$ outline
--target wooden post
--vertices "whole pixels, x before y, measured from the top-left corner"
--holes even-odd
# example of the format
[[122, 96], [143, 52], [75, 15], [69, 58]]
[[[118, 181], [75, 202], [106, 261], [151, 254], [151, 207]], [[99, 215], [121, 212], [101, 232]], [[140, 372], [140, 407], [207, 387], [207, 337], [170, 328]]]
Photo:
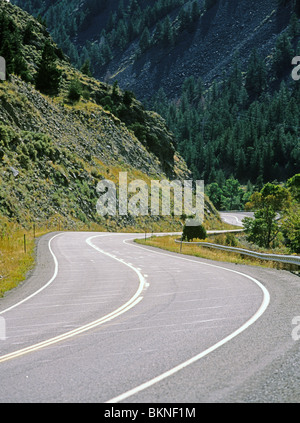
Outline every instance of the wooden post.
[[24, 234], [24, 251], [26, 254], [26, 234]]

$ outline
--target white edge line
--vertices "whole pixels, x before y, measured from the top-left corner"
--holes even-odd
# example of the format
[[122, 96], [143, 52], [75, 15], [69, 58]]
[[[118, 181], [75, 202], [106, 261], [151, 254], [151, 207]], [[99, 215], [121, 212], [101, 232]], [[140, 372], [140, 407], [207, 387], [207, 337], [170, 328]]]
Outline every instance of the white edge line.
[[[142, 274], [133, 266], [117, 258], [94, 245], [91, 241], [92, 239], [103, 236], [109, 236], [105, 234], [106, 235], [98, 235], [87, 238], [86, 243], [99, 252], [112, 258], [129, 267], [137, 273], [140, 282], [137, 290], [133, 296], [124, 304], [117, 309], [103, 317], [78, 328], [41, 342], [8, 354], [0, 356], [0, 363], [11, 359], [19, 357], [28, 353], [36, 351], [43, 348], [65, 340], [72, 337], [94, 328], [115, 318], [126, 312], [138, 304], [143, 298], [140, 294], [141, 294], [145, 286], [146, 281]], [[57, 260], [52, 250], [50, 250], [55, 260], [56, 266], [54, 274], [51, 279], [43, 288], [46, 288], [56, 277], [58, 270], [58, 265]], [[39, 293], [42, 289], [41, 289], [9, 309], [4, 311], [7, 311], [13, 308]], [[50, 249], [50, 242], [49, 244], [48, 243]]]
[[[188, 366], [196, 362], [210, 353], [214, 351], [240, 334], [244, 331], [259, 319], [268, 307], [270, 300], [270, 295], [267, 289], [258, 281], [252, 277], [246, 274], [219, 266], [179, 256], [177, 258], [209, 266], [223, 269], [243, 276], [251, 280], [259, 286], [263, 292], [263, 300], [257, 312], [245, 323], [238, 329], [226, 337], [207, 349], [184, 362], [154, 378], [106, 402], [107, 403], [118, 403], [136, 394], [173, 375]], [[126, 243], [127, 240], [123, 240], [123, 242], [136, 248], [145, 249], [154, 253], [157, 254], [173, 257], [175, 256], [167, 253], [158, 252], [142, 247]]]
[[57, 275], [58, 271], [58, 263], [57, 259], [52, 250], [51, 245], [52, 240], [62, 234], [57, 234], [51, 238], [48, 243], [48, 247], [51, 254], [53, 258], [55, 265], [55, 267], [53, 275], [49, 281], [43, 286], [38, 290], [29, 296], [1, 312], [0, 311], [0, 315], [5, 313], [11, 310], [27, 301], [35, 296], [41, 292], [51, 284], [55, 279]]

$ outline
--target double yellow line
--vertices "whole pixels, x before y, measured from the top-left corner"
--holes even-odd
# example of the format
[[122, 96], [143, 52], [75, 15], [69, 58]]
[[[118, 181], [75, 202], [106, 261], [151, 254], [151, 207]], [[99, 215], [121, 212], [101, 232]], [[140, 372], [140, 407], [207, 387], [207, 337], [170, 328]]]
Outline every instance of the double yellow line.
[[139, 303], [143, 299], [140, 295], [145, 287], [146, 281], [144, 277], [139, 270], [130, 264], [99, 248], [92, 243], [92, 239], [101, 236], [106, 236], [104, 235], [99, 235], [88, 238], [86, 243], [99, 252], [108, 256], [116, 260], [129, 267], [137, 273], [140, 282], [137, 290], [131, 299], [114, 311], [96, 320], [78, 328], [57, 336], [41, 342], [2, 356], [0, 356], [0, 363], [17, 358], [29, 353], [35, 352], [43, 348], [51, 346], [57, 343], [71, 338], [104, 324], [128, 311]]

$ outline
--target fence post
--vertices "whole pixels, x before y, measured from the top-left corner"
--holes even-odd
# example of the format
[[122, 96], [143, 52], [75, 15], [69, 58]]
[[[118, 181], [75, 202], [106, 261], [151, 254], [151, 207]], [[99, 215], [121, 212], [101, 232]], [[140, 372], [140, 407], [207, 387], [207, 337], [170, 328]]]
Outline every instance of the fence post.
[[26, 234], [24, 234], [24, 251], [26, 254]]

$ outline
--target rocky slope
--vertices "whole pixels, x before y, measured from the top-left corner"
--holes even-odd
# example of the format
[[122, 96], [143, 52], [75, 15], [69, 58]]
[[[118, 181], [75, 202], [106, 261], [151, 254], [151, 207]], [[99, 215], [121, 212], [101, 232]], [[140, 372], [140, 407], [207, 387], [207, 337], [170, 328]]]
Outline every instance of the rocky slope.
[[201, 77], [205, 86], [209, 86], [213, 81], [221, 80], [224, 74], [231, 68], [234, 58], [238, 55], [241, 67], [245, 70], [251, 53], [255, 48], [264, 57], [271, 55], [278, 36], [286, 27], [290, 19], [291, 12], [290, 5], [278, 8], [278, 0], [257, 0], [253, 2], [237, 0], [218, 0], [212, 8], [202, 14], [198, 22], [191, 31], [188, 29], [182, 32], [175, 45], [168, 48], [154, 47], [145, 52], [136, 60], [132, 60], [130, 50], [132, 46], [120, 56], [116, 57], [99, 76], [112, 75], [111, 80], [118, 80], [123, 88], [129, 87], [137, 93], [138, 97], [143, 99], [151, 97], [151, 93], [163, 88], [169, 98], [177, 98], [180, 94], [183, 82], [190, 76]]
[[[117, 184], [119, 171], [128, 172], [128, 180], [142, 179], [148, 182], [152, 179], [185, 179], [189, 177], [189, 172], [184, 161], [176, 152], [172, 142], [173, 138], [161, 117], [153, 112], [145, 111], [141, 103], [130, 95], [125, 102], [125, 93], [116, 86], [107, 85], [85, 75], [73, 68], [54, 45], [57, 52], [56, 66], [60, 69], [62, 76], [58, 93], [54, 96], [44, 95], [34, 87], [34, 83], [44, 44], [49, 37], [44, 27], [25, 12], [11, 4], [0, 1], [0, 13], [6, 12], [13, 20], [23, 40], [25, 29], [31, 21], [31, 40], [21, 46], [31, 77], [31, 82], [25, 81], [19, 76], [11, 74], [8, 80], [0, 84], [0, 215], [28, 225], [34, 222], [44, 222], [50, 219], [60, 219], [66, 227], [74, 227], [78, 224], [97, 224], [106, 229], [143, 228], [156, 229], [177, 228], [181, 226], [172, 219], [117, 217], [101, 218], [96, 211], [97, 194], [96, 189], [98, 182], [103, 179], [109, 179]], [[81, 95], [79, 99], [71, 101], [69, 95], [70, 83], [75, 80], [79, 83]], [[215, 209], [207, 202], [207, 213], [215, 216]]]
[[[48, 23], [50, 30], [73, 61], [80, 63], [87, 55], [92, 61], [95, 76], [103, 80], [113, 81], [117, 80], [123, 89], [128, 88], [134, 91], [139, 99], [149, 98], [160, 88], [164, 89], [170, 99], [178, 97], [184, 80], [191, 75], [202, 78], [205, 83], [210, 84], [213, 80], [218, 79], [230, 68], [233, 59], [238, 53], [241, 65], [246, 64], [254, 48], [265, 58], [271, 55], [278, 35], [286, 28], [290, 19], [292, 10], [295, 6], [295, 0], [257, 0], [253, 3], [246, 0], [214, 0], [208, 1], [198, 0], [194, 2], [199, 9], [191, 22], [184, 23], [185, 14], [191, 7], [192, 2], [187, 0], [160, 1], [156, 2], [144, 0], [124, 0], [122, 4], [118, 1], [110, 2], [105, 1], [97, 2], [85, 0], [75, 7], [72, 1], [67, 4], [59, 0], [54, 2], [13, 0], [19, 5], [36, 14], [41, 13]], [[158, 25], [163, 25], [169, 17], [174, 41], [166, 42], [157, 41]], [[142, 30], [146, 28], [149, 32], [146, 37]], [[141, 37], [144, 44], [141, 50]]]

